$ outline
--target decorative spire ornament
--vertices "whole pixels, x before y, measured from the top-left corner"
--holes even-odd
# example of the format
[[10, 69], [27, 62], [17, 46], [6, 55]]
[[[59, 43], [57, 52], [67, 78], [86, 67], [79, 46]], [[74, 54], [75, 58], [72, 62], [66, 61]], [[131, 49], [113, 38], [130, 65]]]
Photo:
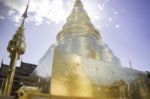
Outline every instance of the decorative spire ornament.
[[25, 52], [26, 47], [24, 33], [24, 24], [26, 17], [27, 19], [27, 14], [29, 3], [30, 0], [29, 0], [24, 13], [22, 16], [22, 20], [21, 24], [18, 28], [18, 30], [17, 30], [15, 35], [13, 37], [11, 41], [10, 39], [7, 49], [10, 54], [10, 64], [7, 72], [7, 76], [5, 80], [4, 89], [3, 87], [2, 95], [8, 96], [11, 95], [11, 92], [14, 79], [16, 67], [17, 60], [21, 59], [20, 58], [20, 55], [23, 55]]

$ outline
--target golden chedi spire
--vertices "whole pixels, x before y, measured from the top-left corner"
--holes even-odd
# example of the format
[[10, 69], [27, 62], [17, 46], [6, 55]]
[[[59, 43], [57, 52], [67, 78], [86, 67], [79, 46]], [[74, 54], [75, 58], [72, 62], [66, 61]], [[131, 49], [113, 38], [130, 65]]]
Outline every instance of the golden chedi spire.
[[[100, 39], [100, 35], [98, 31], [96, 30], [91, 22], [89, 17], [84, 9], [84, 7], [81, 1], [80, 0], [76, 0], [72, 12], [68, 18], [66, 23], [63, 28], [57, 36], [58, 43], [57, 44], [54, 48], [53, 52], [54, 54], [52, 62], [52, 74], [51, 79], [50, 94], [56, 96], [66, 96], [66, 98], [71, 99], [80, 99], [77, 97], [81, 97], [81, 99], [87, 99], [87, 97], [92, 97], [96, 96], [95, 91], [97, 94], [97, 87], [95, 87], [93, 83], [96, 83], [92, 80], [92, 76], [91, 78], [86, 75], [90, 74], [85, 70], [85, 68], [89, 68], [84, 65], [83, 66], [84, 59], [87, 59], [100, 60], [100, 55], [102, 56], [98, 48], [98, 43], [99, 45], [98, 39]], [[88, 98], [91, 99], [96, 99], [94, 98]]]
[[10, 54], [10, 64], [8, 69], [7, 74], [5, 81], [4, 87], [2, 91], [2, 95], [7, 96], [11, 95], [12, 86], [13, 84], [14, 78], [16, 67], [17, 60], [20, 58], [20, 55], [24, 54], [26, 46], [25, 42], [24, 31], [24, 24], [26, 17], [27, 19], [27, 13], [29, 4], [29, 0], [25, 11], [23, 15], [22, 16], [22, 20], [21, 24], [18, 28], [18, 30], [17, 30], [15, 35], [13, 37], [11, 41], [10, 39], [7, 49]]
[[87, 12], [86, 12], [82, 3], [81, 0], [76, 0], [75, 3], [74, 7], [71, 14], [70, 15], [67, 19], [67, 21], [63, 27], [63, 28], [59, 33], [57, 36], [57, 40], [59, 40], [65, 37], [65, 36], [76, 35], [86, 35], [93, 36], [97, 39], [101, 38], [100, 37], [100, 35], [98, 31], [93, 25], [90, 20], [89, 16], [87, 14]]

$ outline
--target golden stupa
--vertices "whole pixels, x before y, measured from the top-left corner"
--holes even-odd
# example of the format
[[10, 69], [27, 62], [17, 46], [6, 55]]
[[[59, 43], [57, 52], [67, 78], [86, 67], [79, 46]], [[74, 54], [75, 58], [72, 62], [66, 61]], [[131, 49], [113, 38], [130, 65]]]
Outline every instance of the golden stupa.
[[[53, 45], [50, 49], [50, 53], [52, 53], [51, 58], [48, 58], [48, 61], [51, 62], [51, 66], [47, 64], [47, 68], [43, 72], [44, 67], [40, 66], [33, 73], [30, 77], [30, 80], [33, 82], [31, 86], [22, 86], [18, 91], [19, 99], [150, 99], [150, 81], [148, 80], [143, 72], [121, 67], [121, 64], [119, 60], [112, 52], [105, 43], [103, 43], [101, 36], [98, 30], [94, 26], [91, 22], [89, 17], [82, 4], [81, 0], [76, 0], [74, 7], [71, 13], [67, 19], [67, 21], [60, 32], [58, 33], [57, 38], [57, 43]], [[39, 73], [45, 72], [49, 70], [47, 77], [42, 77]], [[52, 70], [50, 72], [50, 66]]]

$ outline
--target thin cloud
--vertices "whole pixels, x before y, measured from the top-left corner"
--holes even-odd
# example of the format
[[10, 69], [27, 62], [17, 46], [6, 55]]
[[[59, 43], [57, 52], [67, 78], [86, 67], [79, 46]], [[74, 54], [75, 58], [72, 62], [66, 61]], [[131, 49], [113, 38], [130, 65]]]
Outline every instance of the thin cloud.
[[[30, 2], [28, 14], [29, 18], [28, 17], [27, 22], [31, 22], [35, 24], [35, 25], [39, 25], [43, 23], [48, 23], [46, 24], [54, 23], [58, 24], [60, 23], [64, 23], [67, 17], [70, 12], [68, 9], [72, 9], [72, 8], [68, 6], [68, 5], [73, 6], [70, 4], [73, 4], [74, 0], [70, 0], [66, 1], [62, 0], [31, 0]], [[98, 20], [106, 20], [104, 16], [105, 16], [105, 8], [109, 0], [102, 0], [102, 2], [100, 3], [95, 3], [99, 1], [93, 2], [90, 0], [85, 1], [83, 0], [84, 6], [86, 10], [88, 13], [89, 17], [90, 17], [92, 22], [96, 25], [101, 24], [105, 24], [103, 23], [98, 23]], [[3, 3], [8, 9], [7, 14], [7, 18], [15, 22], [15, 24], [18, 24], [20, 21], [22, 14], [24, 11], [26, 7], [28, 0], [12, 0], [14, 1], [8, 0], [2, 0], [4, 1], [0, 1], [0, 3]], [[100, 8], [101, 6], [102, 8], [102, 9]], [[97, 6], [92, 6], [95, 5]], [[109, 21], [111, 21], [110, 19]], [[67, 5], [67, 8], [66, 6]]]
[[[29, 13], [29, 17], [31, 14], [32, 18], [31, 17], [27, 20], [33, 22], [37, 25], [40, 25], [43, 21], [44, 23], [44, 19], [57, 23], [59, 23], [65, 19], [65, 15], [66, 15], [64, 7], [63, 9], [64, 4], [63, 0], [33, 0], [30, 2]], [[11, 20], [12, 20], [17, 23], [19, 22], [20, 18], [20, 17], [24, 11], [27, 3], [27, 0], [26, 1], [22, 0], [13, 0], [13, 2], [10, 0], [2, 0], [4, 1], [0, 1], [2, 3], [7, 7], [9, 8], [7, 17], [11, 16]]]
[[118, 24], [114, 26], [116, 27], [114, 28], [119, 28], [121, 26]]
[[110, 0], [104, 0], [103, 3], [98, 5], [99, 9], [102, 11], [105, 7], [106, 3]]
[[6, 18], [4, 16], [0, 15], [0, 20], [4, 20]]

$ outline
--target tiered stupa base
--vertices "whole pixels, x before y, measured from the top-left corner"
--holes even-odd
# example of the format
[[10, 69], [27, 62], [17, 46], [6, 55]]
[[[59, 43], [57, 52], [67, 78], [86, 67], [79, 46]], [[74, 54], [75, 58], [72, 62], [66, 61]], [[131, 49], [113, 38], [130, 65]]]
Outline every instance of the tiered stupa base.
[[134, 98], [139, 99], [150, 99], [150, 96], [148, 94], [144, 96], [140, 96], [139, 98], [139, 96], [129, 97], [130, 96], [124, 97], [120, 97], [119, 95], [117, 96], [113, 96], [110, 92], [109, 94], [97, 97], [82, 97], [68, 96], [59, 96], [55, 95], [41, 94], [35, 93], [37, 94], [33, 93], [29, 93], [25, 95], [24, 95], [18, 98], [21, 99], [136, 99]]
[[[40, 94], [28, 94], [24, 96], [19, 99], [130, 99], [128, 98], [116, 98], [118, 97], [110, 98], [96, 97], [80, 97], [66, 96], [56, 96], [52, 95]], [[145, 98], [143, 99], [147, 99], [149, 98]]]

